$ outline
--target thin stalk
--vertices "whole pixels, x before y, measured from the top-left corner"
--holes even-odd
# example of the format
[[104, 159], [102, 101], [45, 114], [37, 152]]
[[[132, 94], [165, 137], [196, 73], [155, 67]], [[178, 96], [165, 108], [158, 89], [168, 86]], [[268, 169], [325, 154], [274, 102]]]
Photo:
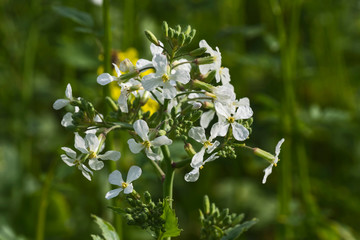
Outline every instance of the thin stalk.
[[163, 154], [166, 167], [166, 171], [165, 178], [163, 185], [163, 199], [169, 201], [169, 205], [171, 209], [172, 208], [173, 194], [173, 186], [174, 174], [175, 172], [173, 166], [172, 168], [172, 163], [168, 146], [164, 145], [160, 147], [162, 148], [161, 149]]

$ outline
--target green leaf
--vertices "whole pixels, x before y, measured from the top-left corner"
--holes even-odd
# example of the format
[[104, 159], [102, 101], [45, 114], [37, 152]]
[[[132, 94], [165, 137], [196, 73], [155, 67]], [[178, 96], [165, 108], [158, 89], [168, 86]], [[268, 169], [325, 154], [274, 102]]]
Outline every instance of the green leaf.
[[71, 20], [81, 25], [88, 27], [92, 27], [94, 24], [94, 22], [92, 18], [88, 13], [80, 11], [74, 8], [67, 7], [61, 6], [53, 6], [52, 9], [57, 13], [62, 16]]
[[225, 236], [220, 239], [223, 240], [234, 240], [239, 237], [242, 233], [246, 231], [251, 227], [258, 222], [258, 219], [252, 219], [254, 220], [247, 221], [243, 223], [240, 225], [238, 225], [233, 228], [232, 228], [228, 231], [227, 231]]
[[104, 240], [104, 239], [97, 235], [91, 235], [92, 239], [95, 240]]
[[164, 210], [162, 215], [161, 218], [165, 220], [165, 225], [164, 223], [165, 231], [166, 232], [162, 232], [160, 236], [161, 236], [160, 239], [161, 240], [168, 237], [175, 237], [180, 235], [180, 233], [182, 230], [178, 228], [178, 220], [175, 214], [175, 211], [171, 209], [167, 200], [164, 200]]
[[[113, 226], [108, 222], [100, 218], [95, 215], [91, 215], [95, 220], [95, 221], [99, 226], [102, 231], [102, 234], [105, 240], [120, 240], [120, 239], [115, 230]], [[92, 235], [91, 235], [94, 240], [102, 240], [102, 238], [98, 236]]]

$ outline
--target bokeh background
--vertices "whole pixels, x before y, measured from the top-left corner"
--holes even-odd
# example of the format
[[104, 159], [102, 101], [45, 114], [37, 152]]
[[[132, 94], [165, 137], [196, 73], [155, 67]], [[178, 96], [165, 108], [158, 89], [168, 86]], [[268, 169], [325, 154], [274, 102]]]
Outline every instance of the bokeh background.
[[[360, 239], [360, 136], [359, 80], [360, 74], [360, 2], [356, 0], [303, 1], [299, 0], [189, 0], [185, 1], [145, 0], [112, 0], [111, 5], [112, 48], [126, 56], [150, 58], [149, 43], [142, 32], [147, 28], [160, 37], [162, 20], [167, 20], [170, 26], [189, 24], [198, 30], [192, 47], [205, 38], [210, 45], [219, 47], [223, 57], [223, 66], [228, 67], [238, 97], [249, 96], [254, 113], [253, 134], [247, 144], [273, 152], [278, 139], [285, 137], [280, 161], [265, 185], [261, 184], [264, 169], [268, 163], [246, 151], [238, 151], [238, 159], [221, 159], [209, 164], [196, 183], [187, 183], [182, 179], [187, 169], [178, 172], [175, 185], [175, 207], [181, 227], [185, 230], [178, 239], [198, 239], [199, 233], [198, 211], [205, 193], [221, 208], [229, 207], [232, 212], [245, 212], [247, 220], [256, 217], [261, 221], [239, 239], [347, 239]], [[98, 172], [91, 183], [74, 168], [69, 168], [60, 160], [61, 146], [73, 146], [73, 134], [59, 125], [64, 111], [54, 111], [51, 106], [55, 100], [63, 97], [67, 82], [72, 84], [74, 96], [82, 96], [101, 108], [103, 102], [102, 87], [95, 82], [102, 65], [101, 59], [103, 34], [102, 7], [90, 1], [1, 0], [0, 6], [0, 239], [89, 239], [91, 234], [100, 233], [89, 214], [95, 214], [113, 222], [113, 216], [104, 197], [110, 186], [106, 184], [108, 171]], [[114, 135], [116, 149], [121, 151], [123, 156], [117, 167], [125, 173], [133, 163], [142, 166], [145, 172], [140, 180], [134, 183], [139, 192], [150, 189], [155, 199], [161, 197], [161, 184], [141, 156], [136, 158], [129, 153], [121, 135]], [[151, 239], [150, 234], [116, 222], [122, 239]], [[80, 19], [65, 17], [61, 7], [69, 7], [84, 13]]]

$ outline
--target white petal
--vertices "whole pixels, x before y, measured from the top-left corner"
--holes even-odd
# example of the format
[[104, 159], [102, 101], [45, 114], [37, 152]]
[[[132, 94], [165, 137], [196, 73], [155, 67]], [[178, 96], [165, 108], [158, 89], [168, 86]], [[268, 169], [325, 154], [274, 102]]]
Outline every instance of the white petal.
[[206, 128], [208, 127], [210, 123], [213, 119], [215, 114], [215, 111], [214, 110], [210, 110], [206, 112], [205, 112], [201, 115], [200, 124], [201, 127]]
[[130, 183], [137, 179], [141, 176], [142, 172], [141, 168], [137, 166], [131, 166], [131, 168], [129, 169], [126, 182], [129, 183]]
[[91, 180], [91, 175], [93, 174], [91, 170], [87, 168], [84, 164], [79, 165], [78, 167], [82, 172], [83, 176], [89, 180], [90, 182]]
[[275, 154], [276, 154], [275, 158], [277, 159], [279, 154], [280, 154], [281, 146], [285, 140], [283, 137], [277, 144], [275, 150]]
[[65, 114], [62, 119], [61, 124], [61, 125], [65, 127], [72, 126], [73, 124], [73, 122], [72, 113], [69, 112]]
[[174, 74], [171, 74], [170, 78], [175, 81], [185, 84], [189, 82], [190, 80], [190, 72], [186, 71], [182, 69], [176, 69]]
[[82, 175], [90, 181], [91, 181], [91, 174], [89, 174], [89, 172], [82, 170]]
[[65, 94], [68, 99], [72, 99], [72, 89], [70, 84], [70, 82], [67, 86], [65, 93]]
[[145, 152], [147, 156], [150, 160], [157, 161], [158, 161], [162, 159], [162, 156], [159, 154], [157, 154], [151, 151], [151, 149], [145, 149]]
[[215, 109], [217, 113], [226, 118], [231, 117], [231, 110], [230, 106], [227, 105], [225, 106], [219, 102], [216, 102], [215, 105]]
[[155, 54], [152, 60], [154, 67], [156, 70], [157, 75], [161, 75], [160, 76], [165, 73], [166, 73], [167, 69], [167, 57], [165, 55], [159, 54]]
[[163, 50], [163, 48], [161, 47], [160, 46], [163, 46], [163, 45], [164, 44], [159, 41], [160, 44], [161, 45], [159, 46], [158, 46], [152, 43], [151, 42], [150, 49], [150, 50], [153, 56], [157, 54], [162, 54]]
[[105, 197], [106, 199], [110, 199], [115, 197], [119, 195], [119, 194], [123, 189], [124, 188], [120, 188], [112, 190], [108, 192], [107, 192]]
[[133, 125], [135, 131], [144, 141], [149, 139], [148, 138], [149, 128], [147, 124], [144, 120], [140, 119], [136, 121], [135, 121]]
[[61, 158], [67, 165], [71, 167], [75, 165], [74, 163], [74, 159], [70, 158], [66, 155], [65, 154], [61, 154]]
[[199, 176], [199, 168], [194, 168], [192, 171], [186, 174], [185, 175], [184, 179], [186, 180], [184, 181], [190, 182], [194, 182], [198, 180]]
[[194, 127], [190, 129], [188, 135], [195, 140], [200, 143], [203, 143], [207, 141], [204, 128], [200, 127]]
[[98, 148], [100, 143], [99, 140], [95, 134], [91, 133], [87, 134], [86, 133], [85, 139], [86, 137], [86, 142], [90, 151], [97, 152]]
[[154, 72], [143, 77], [142, 81], [141, 83], [145, 90], [150, 91], [154, 90], [156, 87], [160, 86], [163, 82], [161, 78], [162, 77], [155, 74]]
[[150, 142], [152, 146], [157, 147], [164, 145], [170, 145], [172, 144], [172, 140], [170, 139], [166, 136], [161, 136], [154, 139], [154, 140]]
[[228, 128], [230, 124], [224, 121], [225, 122], [220, 122], [220, 121], [216, 123], [213, 125], [217, 125], [215, 126], [216, 127], [212, 126], [217, 129], [218, 136], [222, 136], [222, 137], [226, 135], [228, 131]]
[[104, 163], [95, 158], [89, 160], [89, 164], [90, 168], [92, 168], [94, 170], [100, 170], [104, 167]]
[[264, 170], [265, 173], [262, 181], [263, 184], [267, 183], [266, 182], [267, 178], [272, 172], [272, 170], [273, 164], [271, 164], [265, 169]]
[[199, 43], [199, 47], [202, 48], [203, 48], [203, 47], [207, 49], [206, 52], [212, 55], [214, 51], [208, 44], [205, 40], [201, 40]]
[[219, 141], [215, 141], [211, 146], [206, 149], [206, 152], [209, 154], [213, 152], [220, 144], [220, 142]]
[[121, 75], [120, 69], [119, 68], [116, 64], [112, 63], [112, 65], [113, 65], [116, 72], [117, 73], [117, 77], [120, 77]]
[[145, 148], [143, 144], [139, 143], [138, 143], [133, 139], [129, 139], [127, 143], [129, 144], [129, 149], [130, 147], [131, 152], [136, 154], [140, 152], [141, 150]]
[[129, 194], [133, 192], [133, 184], [130, 183], [124, 190], [124, 194]]
[[211, 141], [218, 136], [220, 136], [221, 129], [221, 125], [219, 124], [214, 124], [211, 129], [210, 134], [209, 142], [210, 141]]
[[105, 160], [109, 160], [116, 161], [120, 159], [121, 155], [121, 153], [117, 151], [108, 151], [106, 152], [104, 153], [106, 154], [98, 155], [99, 160], [100, 159]]
[[97, 83], [99, 83], [101, 85], [106, 85], [115, 80], [115, 78], [109, 74], [107, 73], [103, 73], [97, 77]]
[[144, 59], [139, 59], [136, 63], [136, 68], [139, 69], [148, 68], [153, 67], [153, 65], [151, 61]]
[[121, 90], [121, 92], [120, 96], [118, 100], [118, 102], [121, 112], [126, 113], [128, 113], [128, 105], [127, 101], [128, 97], [128, 91], [126, 90]]
[[218, 153], [215, 153], [213, 154], [208, 158], [204, 161], [204, 164], [208, 162], [214, 161], [215, 160], [219, 158], [220, 157], [216, 154]]
[[233, 132], [233, 135], [235, 139], [239, 141], [243, 141], [247, 139], [249, 135], [249, 131], [243, 126], [240, 124], [236, 122], [235, 122], [231, 124]]
[[87, 154], [89, 153], [87, 149], [85, 143], [85, 141], [76, 131], [75, 136], [75, 148], [82, 152], [82, 153]]
[[70, 100], [64, 99], [59, 99], [55, 101], [53, 105], [53, 109], [58, 110], [64, 107], [70, 103]]
[[124, 183], [121, 172], [117, 170], [113, 171], [109, 176], [108, 179], [110, 184], [121, 186], [122, 186], [123, 181]]
[[165, 99], [172, 99], [176, 96], [177, 92], [176, 88], [169, 83], [165, 83], [164, 85], [163, 83], [163, 94]]
[[230, 82], [230, 78], [229, 69], [227, 68], [221, 68], [220, 71], [220, 76], [222, 84], [224, 84], [224, 85]]
[[205, 152], [205, 148], [203, 146], [200, 151], [193, 156], [190, 166], [191, 164], [191, 167], [196, 168], [201, 167], [199, 166], [203, 165], [203, 160]]
[[73, 150], [67, 147], [63, 147], [61, 148], [64, 152], [65, 150], [66, 155], [73, 159], [77, 158], [76, 157], [76, 152]]

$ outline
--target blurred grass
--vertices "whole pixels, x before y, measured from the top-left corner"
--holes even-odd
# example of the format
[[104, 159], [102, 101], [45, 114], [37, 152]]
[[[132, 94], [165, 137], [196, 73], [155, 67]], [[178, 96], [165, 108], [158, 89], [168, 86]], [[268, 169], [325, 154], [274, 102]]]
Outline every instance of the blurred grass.
[[[360, 51], [358, 40], [360, 32], [359, 2], [354, 0], [330, 0], [325, 4], [317, 1], [283, 0], [255, 1], [233, 0], [213, 1], [197, 0], [179, 1], [149, 0], [137, 1], [111, 1], [110, 15], [113, 49], [124, 51], [133, 46], [139, 51], [139, 56], [150, 57], [149, 44], [143, 34], [145, 28], [159, 35], [161, 21], [167, 20], [169, 25], [190, 24], [198, 30], [195, 43], [205, 38], [211, 46], [219, 46], [223, 59], [223, 65], [229, 68], [238, 97], [246, 96], [250, 98], [255, 114], [253, 133], [248, 145], [258, 146], [271, 151], [283, 135], [286, 139], [282, 149], [281, 161], [265, 185], [261, 185], [262, 171], [268, 164], [246, 152], [239, 152], [237, 160], [223, 159], [210, 164], [195, 184], [184, 183], [183, 177], [184, 171], [177, 174], [174, 192], [176, 209], [183, 231], [181, 239], [197, 239], [198, 233], [195, 222], [203, 195], [207, 194], [221, 207], [228, 207], [235, 212], [245, 212], [249, 218], [256, 217], [262, 220], [241, 239], [358, 239], [360, 234], [357, 221], [360, 216], [360, 190], [357, 184], [360, 180], [360, 148], [359, 69]], [[104, 52], [101, 43], [103, 34], [102, 9], [88, 1], [5, 1], [0, 1], [0, 110], [0, 239], [40, 238], [49, 239], [88, 239], [90, 234], [99, 231], [90, 218], [91, 213], [111, 220], [112, 216], [106, 207], [109, 203], [103, 197], [109, 186], [104, 186], [107, 176], [105, 172], [97, 173], [91, 184], [76, 171], [60, 162], [60, 147], [73, 145], [73, 135], [60, 126], [63, 111], [55, 112], [51, 106], [55, 100], [62, 97], [67, 83], [72, 83], [74, 95], [92, 99], [97, 107], [101, 104], [102, 88], [96, 84], [97, 69], [101, 64], [97, 57]], [[123, 157], [118, 166], [122, 171], [135, 162], [145, 168], [143, 179], [136, 185], [139, 192], [149, 188], [154, 196], [161, 197], [160, 183], [144, 160], [122, 152]], [[87, 13], [95, 20], [90, 29], [79, 28], [78, 23], [62, 17], [53, 10], [53, 6], [67, 6]], [[150, 235], [136, 236], [136, 228], [126, 228], [124, 239], [150, 239]], [[114, 143], [116, 149], [124, 149], [122, 141]]]

